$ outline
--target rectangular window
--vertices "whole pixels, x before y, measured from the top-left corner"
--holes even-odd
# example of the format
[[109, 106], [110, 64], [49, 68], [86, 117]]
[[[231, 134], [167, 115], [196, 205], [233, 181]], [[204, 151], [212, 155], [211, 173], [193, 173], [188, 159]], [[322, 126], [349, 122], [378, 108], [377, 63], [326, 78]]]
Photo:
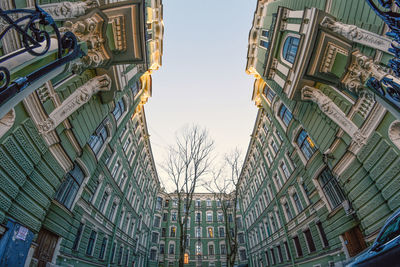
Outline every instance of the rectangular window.
[[304, 234], [306, 238], [306, 242], [307, 242], [310, 253], [316, 251], [315, 243], [314, 243], [310, 229], [306, 229], [308, 230], [304, 231]]
[[284, 204], [284, 208], [288, 218], [288, 221], [292, 220], [293, 217], [289, 206], [288, 202], [285, 202]]
[[198, 212], [196, 214], [196, 222], [200, 222], [201, 218], [201, 214], [202, 213]]
[[300, 212], [303, 210], [303, 209], [302, 205], [297, 193], [295, 192], [294, 191], [293, 198], [293, 199], [295, 203], [296, 207], [299, 213]]
[[155, 232], [152, 232], [152, 242], [154, 243], [158, 243], [159, 233]]
[[279, 263], [282, 263], [283, 261], [283, 256], [282, 252], [281, 247], [279, 244], [277, 247], [278, 255]]
[[212, 213], [211, 212], [207, 212], [207, 217], [206, 215], [207, 221], [208, 222], [212, 222]]
[[153, 224], [153, 226], [158, 228], [159, 226], [160, 228], [160, 217], [159, 216], [155, 216]]
[[227, 254], [226, 251], [226, 245], [225, 244], [221, 244], [220, 246], [221, 250], [221, 252], [220, 250], [221, 255], [226, 255]]
[[105, 192], [104, 193], [99, 206], [99, 210], [102, 212], [104, 212], [105, 206], [107, 202], [109, 197], [109, 193], [107, 191]]
[[95, 155], [98, 156], [98, 154], [101, 149], [106, 141], [107, 137], [108, 139], [108, 134], [106, 126], [104, 122], [102, 122], [95, 131], [90, 137], [88, 143], [89, 146], [92, 150]]
[[214, 246], [213, 245], [209, 245], [209, 255], [212, 256], [214, 255]]
[[210, 227], [207, 229], [208, 237], [211, 238], [213, 237], [213, 228]]
[[172, 212], [171, 215], [171, 221], [176, 222], [177, 220], [177, 213], [176, 212]]
[[269, 43], [267, 41], [261, 40], [260, 41], [260, 46], [267, 49], [269, 47]]
[[336, 179], [328, 168], [326, 168], [319, 176], [318, 180], [329, 202], [330, 207], [333, 209], [337, 207], [343, 202], [345, 198], [341, 189]]
[[74, 241], [72, 248], [72, 250], [78, 250], [78, 247], [80, 239], [81, 238], [84, 224], [82, 223], [80, 223], [80, 224], [77, 231]]
[[322, 224], [320, 221], [316, 223], [318, 231], [319, 231], [322, 241], [322, 243], [324, 247], [328, 247], [329, 245], [329, 243], [323, 228], [322, 225]]
[[162, 254], [162, 256], [165, 252], [165, 248], [164, 244], [160, 244], [159, 247], [160, 254]]
[[275, 265], [276, 264], [276, 260], [274, 252], [274, 251], [271, 247], [270, 251], [272, 258], [272, 265]]
[[242, 249], [240, 251], [239, 249], [239, 254], [241, 261], [246, 261], [247, 259], [246, 250]]
[[167, 221], [168, 213], [164, 213], [163, 216], [163, 221], [166, 222]]
[[285, 240], [284, 245], [287, 257], [287, 260], [291, 260], [291, 256], [288, 244]]
[[300, 243], [299, 237], [298, 236], [294, 236], [296, 237], [293, 237], [293, 241], [295, 245], [296, 250], [298, 257], [302, 257], [303, 255], [302, 249]]
[[263, 37], [269, 37], [269, 31], [267, 30], [262, 30], [261, 35]]
[[155, 249], [151, 249], [150, 252], [150, 259], [151, 261], [155, 261], [156, 260], [156, 256], [157, 252]]
[[201, 228], [200, 227], [196, 227], [196, 235], [195, 233], [196, 237], [201, 237]]
[[118, 253], [118, 264], [121, 265], [122, 263], [123, 248], [123, 246], [120, 246]]
[[211, 200], [209, 199], [207, 199], [206, 202], [207, 207], [211, 207]]
[[244, 234], [243, 233], [239, 233], [238, 236], [238, 242], [242, 244], [245, 243]]
[[275, 153], [275, 155], [278, 151], [279, 150], [275, 142], [272, 140], [271, 143], [271, 145]]
[[170, 244], [169, 249], [169, 254], [172, 255], [174, 254], [174, 244]]
[[267, 249], [265, 252], [266, 259], [266, 263], [268, 267], [270, 264], [270, 260], [269, 255]]
[[175, 227], [171, 227], [170, 233], [170, 237], [175, 237], [176, 235], [176, 228]]
[[106, 249], [107, 241], [107, 237], [104, 237], [102, 241], [102, 242], [99, 255], [99, 259], [104, 259]]
[[281, 168], [287, 180], [290, 176], [290, 173], [288, 169], [286, 164], [283, 162], [281, 164]]
[[118, 121], [122, 115], [125, 110], [125, 105], [123, 100], [122, 98], [114, 105], [116, 105], [113, 111], [112, 112], [116, 121]]
[[225, 232], [223, 227], [220, 227], [219, 230], [219, 237], [225, 237]]
[[164, 226], [162, 229], [162, 237], [166, 237], [166, 229]]
[[57, 191], [55, 198], [58, 202], [62, 204], [68, 209], [70, 209], [75, 199], [77, 193], [84, 179], [84, 174], [81, 168], [76, 164], [75, 164], [73, 169], [69, 172], [66, 174], [66, 178]]
[[270, 152], [267, 151], [266, 156], [267, 154], [267, 156], [268, 161], [271, 165], [273, 161], [273, 159], [271, 155]]
[[93, 251], [93, 249], [97, 233], [96, 231], [92, 230], [92, 231], [89, 238], [87, 247], [86, 252], [87, 255], [92, 255]]
[[114, 242], [111, 252], [111, 261], [113, 264], [115, 257], [116, 243]]

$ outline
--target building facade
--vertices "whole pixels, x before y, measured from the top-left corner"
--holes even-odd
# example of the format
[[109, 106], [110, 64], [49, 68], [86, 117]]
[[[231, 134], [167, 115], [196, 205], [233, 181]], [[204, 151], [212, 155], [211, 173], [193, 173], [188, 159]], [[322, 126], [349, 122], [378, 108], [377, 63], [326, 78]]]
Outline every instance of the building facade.
[[[151, 229], [159, 182], [153, 158], [143, 105], [152, 94], [151, 74], [161, 66], [163, 28], [161, 0], [136, 1], [78, 1], [74, 2], [48, 1], [38, 1], [39, 6], [51, 15], [62, 32], [72, 31], [85, 54], [80, 58], [60, 67], [27, 88], [28, 94], [19, 101], [20, 95], [0, 106], [2, 112], [8, 108], [0, 121], [2, 125], [0, 133], [0, 177], [1, 181], [0, 194], [0, 266], [147, 266]], [[33, 71], [53, 58], [51, 54], [33, 58], [13, 68], [16, 58], [9, 64], [12, 79]], [[1, 41], [1, 54], [5, 56], [22, 47], [24, 39], [12, 30]], [[2, 9], [33, 8], [34, 1], [1, 1]]]
[[[194, 193], [193, 198], [193, 205], [189, 208], [188, 231], [188, 248], [185, 254], [185, 266], [213, 266], [217, 267], [226, 266], [226, 256], [227, 252], [226, 239], [226, 225], [220, 201], [215, 198], [214, 194], [206, 193]], [[178, 217], [178, 204], [177, 197], [172, 194], [166, 194], [161, 191], [158, 195], [153, 222], [150, 251], [150, 266], [177, 266], [179, 255], [179, 227], [177, 223]], [[243, 219], [240, 210], [237, 211], [238, 239], [239, 247], [237, 257], [237, 265], [245, 265], [247, 262], [247, 253], [244, 236]], [[228, 221], [234, 223], [232, 213], [228, 213], [227, 217]], [[184, 206], [180, 208], [184, 211]], [[232, 227], [229, 231], [234, 231]]]
[[365, 0], [358, 1], [266, 0], [258, 1], [249, 38], [248, 57], [246, 71], [255, 78], [253, 98], [259, 110], [241, 175], [240, 195], [248, 246], [250, 266], [343, 266], [348, 259], [355, 256], [371, 244], [387, 217], [399, 208], [400, 182], [398, 171], [400, 147], [395, 137], [399, 121], [396, 113], [369, 84], [378, 74], [382, 77], [393, 77], [388, 67], [388, 60], [394, 56], [388, 50], [392, 41], [385, 36], [387, 29]]

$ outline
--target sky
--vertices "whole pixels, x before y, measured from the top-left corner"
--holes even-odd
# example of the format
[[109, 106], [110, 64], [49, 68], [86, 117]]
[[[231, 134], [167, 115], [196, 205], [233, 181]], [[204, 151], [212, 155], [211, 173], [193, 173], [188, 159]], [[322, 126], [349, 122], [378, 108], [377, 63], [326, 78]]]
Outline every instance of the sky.
[[163, 0], [164, 38], [162, 64], [161, 68], [153, 73], [152, 78], [153, 84], [152, 95], [145, 107], [150, 139], [159, 177], [168, 186], [166, 173], [159, 167], [165, 160], [167, 146], [174, 144], [176, 132], [186, 125], [197, 124], [208, 129], [210, 136], [215, 142], [215, 150], [216, 156], [222, 159], [223, 155], [238, 146], [245, 156], [250, 139], [257, 113], [257, 108], [251, 100], [254, 79], [245, 73], [248, 38], [249, 31], [251, 27], [256, 4], [256, 0]]

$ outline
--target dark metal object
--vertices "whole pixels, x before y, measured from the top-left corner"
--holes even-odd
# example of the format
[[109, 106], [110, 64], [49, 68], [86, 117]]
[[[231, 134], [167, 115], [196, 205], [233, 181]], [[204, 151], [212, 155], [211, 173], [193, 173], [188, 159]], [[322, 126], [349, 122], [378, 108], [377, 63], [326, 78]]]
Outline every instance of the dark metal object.
[[28, 86], [40, 78], [55, 69], [79, 57], [83, 57], [83, 53], [78, 44], [75, 35], [71, 32], [66, 32], [62, 37], [58, 28], [51, 16], [42, 9], [35, 3], [35, 10], [24, 9], [4, 10], [0, 9], [0, 18], [8, 24], [0, 34], [0, 40], [4, 37], [6, 33], [13, 29], [20, 35], [23, 48], [8, 54], [0, 58], [0, 64], [4, 64], [6, 61], [11, 59], [26, 52], [34, 56], [41, 56], [47, 53], [51, 44], [51, 37], [49, 32], [44, 28], [49, 27], [54, 34], [58, 42], [57, 55], [57, 59], [50, 63], [36, 70], [24, 77], [18, 78], [11, 82], [11, 78], [10, 71], [4, 66], [0, 66], [0, 106], [8, 100], [23, 90]]
[[[391, 45], [392, 47], [388, 50], [394, 54], [394, 58], [389, 60], [388, 65], [393, 72], [395, 76], [400, 77], [400, 13], [395, 12], [391, 11], [383, 11], [375, 4], [373, 0], [366, 0], [367, 2], [374, 11], [385, 23], [389, 27], [390, 31], [385, 34], [394, 39]], [[380, 80], [372, 77], [368, 80], [366, 85], [387, 102], [398, 110], [400, 110], [400, 84], [393, 79], [389, 77], [385, 77]], [[400, 0], [378, 0], [380, 6], [386, 9], [390, 9], [394, 2], [400, 9]]]

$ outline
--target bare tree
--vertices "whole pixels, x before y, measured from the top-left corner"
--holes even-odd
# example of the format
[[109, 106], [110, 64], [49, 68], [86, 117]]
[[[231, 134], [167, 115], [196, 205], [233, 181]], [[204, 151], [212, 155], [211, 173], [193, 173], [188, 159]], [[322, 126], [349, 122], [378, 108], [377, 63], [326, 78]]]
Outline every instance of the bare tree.
[[242, 163], [242, 158], [241, 153], [237, 148], [224, 157], [224, 166], [214, 173], [214, 182], [211, 184], [205, 184], [204, 186], [206, 189], [214, 194], [215, 199], [221, 203], [221, 209], [223, 214], [225, 227], [226, 231], [225, 238], [227, 249], [227, 253], [226, 262], [228, 267], [233, 267], [238, 253], [238, 222], [236, 218], [238, 210], [239, 179]]
[[209, 171], [211, 161], [211, 153], [214, 147], [214, 142], [210, 138], [207, 130], [203, 129], [196, 125], [184, 128], [177, 136], [175, 145], [169, 147], [166, 163], [162, 168], [165, 170], [174, 186], [175, 191], [172, 195], [177, 198], [178, 210], [178, 216], [177, 220], [178, 224], [179, 242], [179, 266], [184, 267], [184, 256], [187, 246], [187, 223], [189, 215], [189, 211], [193, 200], [193, 194], [202, 177]]

